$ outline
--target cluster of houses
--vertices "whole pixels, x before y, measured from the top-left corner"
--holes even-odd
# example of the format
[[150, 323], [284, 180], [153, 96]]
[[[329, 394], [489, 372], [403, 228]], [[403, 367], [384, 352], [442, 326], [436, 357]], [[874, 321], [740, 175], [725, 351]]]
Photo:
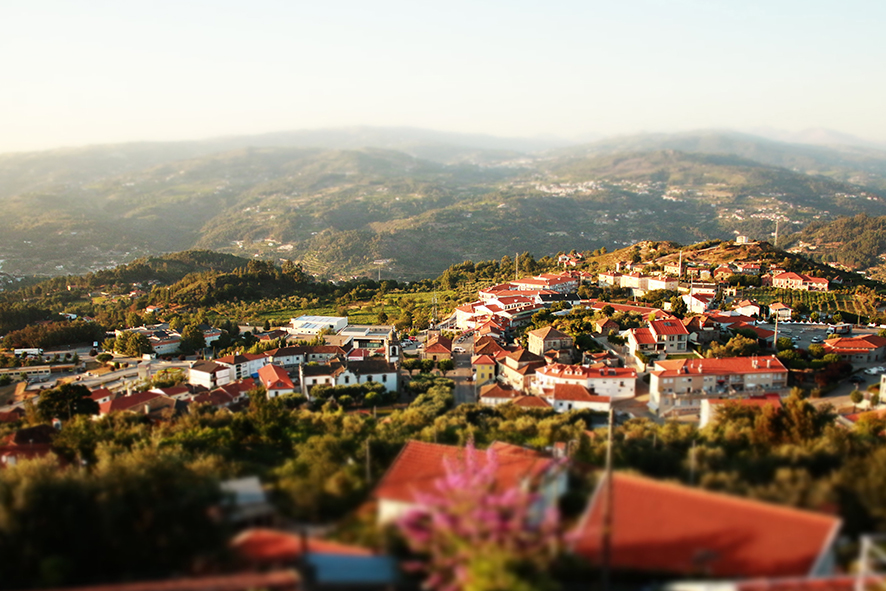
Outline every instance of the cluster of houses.
[[[122, 330], [115, 330], [115, 337], [119, 337], [125, 332], [135, 333], [143, 335], [151, 346], [155, 354], [160, 356], [178, 354], [182, 340], [182, 335], [177, 331], [171, 328], [167, 322], [138, 327], [134, 327]], [[201, 323], [198, 327], [203, 334], [204, 340], [207, 346], [220, 338], [222, 334], [221, 330]]]
[[[684, 278], [696, 282], [722, 282], [734, 275], [752, 275], [760, 277], [761, 285], [778, 288], [808, 291], [828, 291], [831, 280], [788, 271], [777, 267], [770, 267], [766, 273], [762, 273], [763, 263], [757, 261], [726, 263], [715, 266], [705, 263], [693, 262], [664, 264], [656, 274], [645, 274], [645, 270], [650, 267], [651, 263], [618, 263], [613, 271], [600, 272], [597, 276], [597, 284], [601, 287], [629, 289], [634, 296], [640, 297], [650, 290], [677, 290], [680, 286], [678, 278]], [[831, 281], [838, 283], [843, 283], [838, 276]]]

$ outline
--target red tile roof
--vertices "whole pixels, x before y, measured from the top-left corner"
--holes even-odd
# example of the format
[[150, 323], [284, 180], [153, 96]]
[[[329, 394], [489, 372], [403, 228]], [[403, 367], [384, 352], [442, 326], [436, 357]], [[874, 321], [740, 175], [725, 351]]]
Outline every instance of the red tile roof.
[[681, 321], [677, 319], [666, 319], [664, 320], [655, 320], [649, 323], [652, 331], [658, 335], [687, 335], [688, 331]]
[[[417, 501], [417, 495], [436, 492], [436, 482], [447, 474], [447, 463], [461, 461], [467, 449], [460, 447], [416, 441], [412, 440], [405, 445], [376, 488], [374, 494], [375, 498], [413, 503]], [[554, 465], [553, 461], [547, 458], [529, 457], [521, 453], [497, 450], [496, 455], [498, 464], [497, 479], [497, 487], [508, 488], [518, 485], [526, 478], [535, 479]], [[477, 451], [477, 465], [485, 465], [488, 460], [485, 452]]]
[[779, 359], [774, 356], [760, 356], [756, 357], [743, 357], [699, 359], [681, 359], [656, 361], [654, 374], [659, 377], [665, 376], [670, 377], [685, 374], [732, 375], [755, 373], [787, 373], [787, 370]]
[[363, 547], [349, 545], [313, 537], [305, 537], [304, 542], [300, 536], [287, 532], [268, 529], [257, 528], [247, 530], [235, 537], [230, 544], [231, 548], [241, 559], [256, 565], [267, 564], [293, 563], [301, 557], [306, 549], [308, 553], [315, 553], [351, 556], [368, 556], [374, 554], [371, 550]]
[[594, 367], [557, 363], [553, 363], [537, 370], [537, 373], [542, 374], [549, 377], [563, 379], [592, 379], [609, 378], [630, 379], [638, 377], [635, 369], [631, 368], [612, 368], [604, 366]]
[[289, 389], [294, 389], [294, 385], [287, 372], [280, 366], [268, 364], [262, 367], [258, 372], [259, 377], [266, 389], [270, 390]]
[[168, 397], [155, 392], [146, 391], [135, 393], [108, 401], [99, 405], [100, 409], [100, 414], [104, 415], [116, 411], [125, 411], [136, 406], [150, 401], [156, 399], [167, 399]]
[[528, 408], [542, 408], [549, 409], [553, 407], [544, 399], [537, 396], [529, 395], [521, 395], [514, 398], [511, 403], [519, 407]]
[[584, 402], [593, 403], [602, 403], [607, 404], [611, 402], [610, 397], [604, 396], [597, 396], [585, 387], [577, 384], [556, 384], [552, 389], [546, 390], [545, 394], [558, 401]]
[[520, 393], [512, 388], [499, 383], [495, 383], [482, 387], [481, 390], [480, 397], [490, 399], [513, 399], [520, 395]]
[[886, 346], [886, 338], [875, 335], [865, 335], [854, 337], [844, 337], [825, 340], [824, 345], [825, 349], [842, 350], [871, 350], [880, 348]]
[[655, 344], [657, 341], [650, 328], [635, 328], [630, 331], [633, 335], [638, 344]]
[[[769, 577], [809, 575], [832, 542], [840, 526], [840, 520], [834, 517], [657, 481], [643, 477], [617, 473], [613, 479], [612, 564], [616, 570], [636, 570], [719, 577]], [[600, 562], [602, 520], [605, 495], [601, 486], [597, 490], [576, 532], [575, 552], [594, 563]]]
[[113, 397], [115, 393], [106, 388], [98, 388], [100, 389], [93, 390], [90, 396], [91, 400], [97, 401], [103, 398], [108, 397]]
[[495, 365], [496, 363], [492, 357], [488, 355], [479, 355], [472, 357], [471, 364], [474, 365]]

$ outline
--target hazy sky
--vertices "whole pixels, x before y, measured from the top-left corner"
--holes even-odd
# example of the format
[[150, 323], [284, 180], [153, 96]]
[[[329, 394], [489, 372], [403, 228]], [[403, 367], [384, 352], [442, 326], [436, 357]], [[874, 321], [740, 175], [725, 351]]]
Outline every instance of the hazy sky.
[[222, 135], [350, 125], [405, 125], [443, 130], [517, 136], [605, 134], [711, 128], [747, 129], [765, 126], [793, 131], [820, 126], [886, 142], [886, 34], [886, 2], [854, 0], [820, 2], [813, 0], [614, 0], [472, 2], [251, 0], [247, 1], [5, 0], [0, 5], [0, 152], [133, 140], [193, 139]]

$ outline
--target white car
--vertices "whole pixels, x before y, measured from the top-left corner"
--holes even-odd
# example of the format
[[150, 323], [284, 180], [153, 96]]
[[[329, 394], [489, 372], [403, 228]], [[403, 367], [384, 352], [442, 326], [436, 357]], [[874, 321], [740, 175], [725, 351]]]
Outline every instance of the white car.
[[878, 368], [874, 367], [870, 368], [864, 369], [864, 373], [868, 375], [877, 375], [878, 373]]

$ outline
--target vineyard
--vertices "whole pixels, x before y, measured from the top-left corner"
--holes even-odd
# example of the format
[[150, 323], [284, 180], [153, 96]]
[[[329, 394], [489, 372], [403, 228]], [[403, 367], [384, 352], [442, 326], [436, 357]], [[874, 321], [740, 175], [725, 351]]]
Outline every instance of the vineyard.
[[757, 288], [744, 291], [741, 297], [755, 300], [759, 303], [768, 305], [775, 302], [781, 302], [792, 307], [803, 304], [811, 311], [816, 311], [820, 313], [832, 315], [838, 312], [849, 312], [856, 315], [870, 318], [878, 314], [877, 299], [867, 294], [863, 295], [836, 291], [820, 292], [770, 288]]

